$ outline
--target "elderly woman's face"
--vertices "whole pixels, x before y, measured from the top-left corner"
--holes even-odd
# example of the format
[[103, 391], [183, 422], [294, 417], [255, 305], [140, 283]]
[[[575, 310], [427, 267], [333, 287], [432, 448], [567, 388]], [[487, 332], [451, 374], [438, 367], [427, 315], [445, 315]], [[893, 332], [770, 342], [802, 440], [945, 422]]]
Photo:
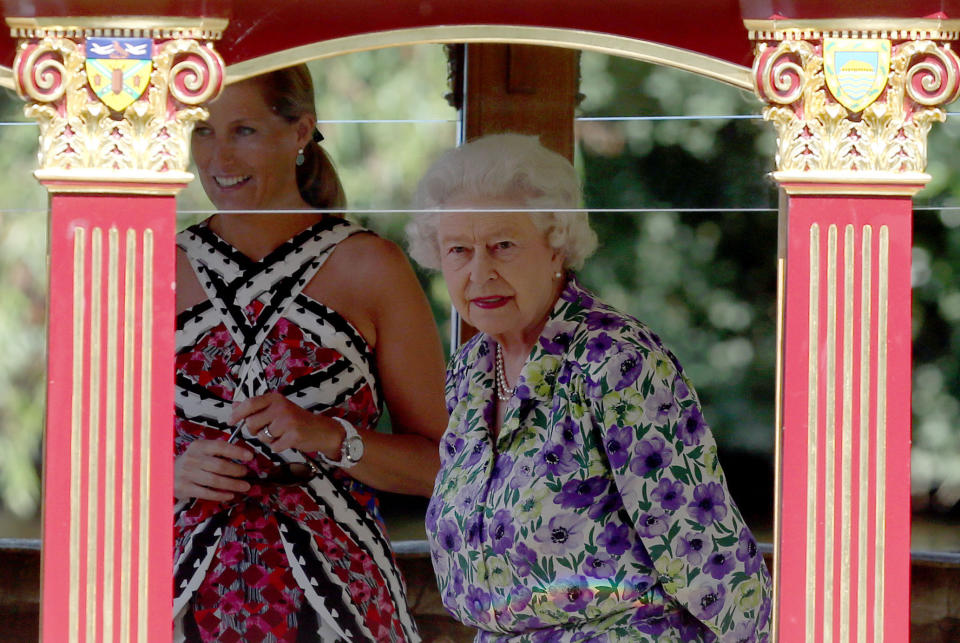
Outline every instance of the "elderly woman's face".
[[[192, 153], [205, 191], [216, 207], [223, 210], [250, 210], [296, 208], [304, 207], [296, 184], [295, 161], [302, 137], [300, 122], [291, 123], [275, 114], [265, 103], [259, 84], [253, 80], [228, 86], [209, 108], [209, 118], [197, 124], [192, 137]], [[309, 136], [309, 124], [305, 130]]]
[[[535, 225], [527, 212], [447, 212], [437, 215], [436, 227], [442, 271], [453, 303], [463, 318], [474, 327], [498, 339], [535, 341], [562, 285], [555, 275], [562, 267], [562, 256], [548, 245], [542, 232]], [[504, 208], [516, 207], [516, 203], [495, 200], [475, 201], [457, 201], [447, 205], [447, 209]]]

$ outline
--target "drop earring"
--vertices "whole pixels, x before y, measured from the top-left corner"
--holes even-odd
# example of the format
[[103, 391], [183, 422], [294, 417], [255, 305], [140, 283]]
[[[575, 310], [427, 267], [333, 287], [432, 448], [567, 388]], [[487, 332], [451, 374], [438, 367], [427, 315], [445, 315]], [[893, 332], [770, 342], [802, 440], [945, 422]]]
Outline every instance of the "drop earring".
[[302, 166], [305, 160], [304, 149], [300, 148], [298, 151], [295, 162], [297, 166]]

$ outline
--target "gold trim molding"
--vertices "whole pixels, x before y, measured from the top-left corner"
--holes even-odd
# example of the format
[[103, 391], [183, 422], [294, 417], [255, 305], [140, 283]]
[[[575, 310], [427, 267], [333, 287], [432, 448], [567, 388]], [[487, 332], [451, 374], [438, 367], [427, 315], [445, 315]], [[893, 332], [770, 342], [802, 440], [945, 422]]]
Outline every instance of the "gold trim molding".
[[913, 196], [923, 188], [931, 178], [929, 174], [918, 172], [903, 172], [905, 173], [839, 170], [837, 171], [779, 171], [771, 174], [774, 179], [788, 195], [817, 194], [832, 195], [881, 196]]
[[[217, 33], [195, 19], [180, 27], [167, 20], [148, 21], [136, 28], [132, 23], [111, 29], [98, 29], [93, 24], [75, 26], [74, 20], [62, 19], [55, 25], [41, 24], [34, 33], [37, 37], [24, 37], [19, 44], [12, 74], [17, 93], [27, 101], [24, 114], [37, 121], [40, 128], [37, 178], [56, 191], [147, 193], [174, 193], [193, 178], [186, 170], [189, 163], [189, 140], [195, 123], [208, 115], [203, 105], [217, 96], [223, 84], [223, 62], [211, 43], [180, 35]], [[100, 101], [88, 84], [84, 38], [119, 30], [123, 37], [148, 37], [153, 39], [149, 83], [141, 96], [118, 112]], [[19, 19], [7, 19], [13, 27]], [[61, 26], [70, 25], [73, 32]]]
[[817, 40], [827, 37], [850, 38], [886, 38], [894, 40], [957, 40], [960, 36], [960, 20], [923, 19], [852, 18], [848, 19], [819, 19], [797, 20], [790, 19], [768, 20], [744, 20], [744, 26], [748, 29], [750, 40]]
[[228, 66], [226, 84], [238, 82], [250, 77], [292, 65], [333, 56], [361, 51], [420, 44], [473, 43], [515, 43], [572, 48], [619, 56], [679, 69], [707, 77], [747, 90], [753, 87], [749, 69], [720, 59], [679, 48], [652, 42], [584, 30], [506, 25], [452, 25], [390, 30], [327, 40], [281, 51]]
[[[927, 136], [933, 122], [946, 120], [944, 106], [960, 96], [960, 59], [947, 42], [933, 39], [903, 39], [910, 34], [956, 37], [960, 21], [918, 21], [932, 23], [923, 30], [913, 23], [904, 24], [896, 34], [881, 27], [892, 22], [856, 21], [863, 29], [850, 32], [835, 21], [813, 27], [777, 20], [779, 33], [752, 31], [757, 41], [753, 73], [754, 91], [766, 104], [762, 114], [778, 130], [775, 179], [811, 173], [829, 173], [830, 181], [861, 183], [860, 194], [869, 182], [891, 183], [899, 175], [909, 183], [926, 182]], [[838, 101], [825, 79], [830, 70], [825, 57], [825, 38], [842, 37], [853, 46], [879, 44], [890, 50], [889, 65], [880, 62], [876, 99], [855, 113]]]
[[103, 26], [104, 19], [97, 17], [58, 17], [13, 17], [5, 19], [15, 39], [41, 39], [47, 37], [64, 37], [75, 39], [90, 37], [128, 37], [162, 39], [180, 39], [185, 38], [205, 40], [219, 40], [228, 23], [226, 19], [214, 18], [178, 17], [110, 16], [108, 26]]

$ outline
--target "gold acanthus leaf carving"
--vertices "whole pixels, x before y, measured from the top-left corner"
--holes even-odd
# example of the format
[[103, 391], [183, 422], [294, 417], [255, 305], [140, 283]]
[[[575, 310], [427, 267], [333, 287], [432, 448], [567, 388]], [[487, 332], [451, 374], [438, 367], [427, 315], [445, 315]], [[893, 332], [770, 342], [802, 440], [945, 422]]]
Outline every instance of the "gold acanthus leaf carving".
[[[857, 114], [851, 114], [830, 95], [824, 81], [821, 48], [803, 40], [784, 40], [771, 52], [761, 43], [754, 68], [757, 94], [769, 104], [763, 110], [764, 118], [774, 124], [778, 134], [776, 160], [777, 170], [786, 172], [839, 171], [923, 172], [926, 164], [926, 138], [933, 122], [945, 120], [945, 113], [940, 105], [954, 98], [956, 90], [953, 72], [956, 57], [953, 52], [930, 41], [910, 41], [894, 46], [886, 89], [879, 99]], [[926, 73], [926, 77], [916, 84], [922, 88], [917, 92], [912, 79], [916, 73]], [[792, 91], [788, 89], [787, 75], [794, 85]]]
[[[40, 128], [39, 167], [45, 170], [84, 170], [133, 171], [159, 174], [185, 172], [189, 163], [189, 139], [196, 122], [206, 117], [207, 111], [198, 104], [215, 97], [222, 80], [222, 64], [212, 48], [192, 40], [171, 40], [156, 45], [150, 84], [143, 96], [131, 104], [121, 113], [113, 112], [94, 95], [87, 84], [82, 46], [69, 39], [47, 36], [32, 48], [28, 42], [21, 46], [21, 52], [31, 57], [25, 64], [41, 60], [56, 67], [63, 91], [38, 92], [28, 80], [18, 83], [18, 91], [29, 100], [24, 113], [37, 121]], [[188, 78], [181, 78], [180, 87], [175, 87], [177, 74], [186, 74]], [[23, 75], [33, 73], [28, 67]]]

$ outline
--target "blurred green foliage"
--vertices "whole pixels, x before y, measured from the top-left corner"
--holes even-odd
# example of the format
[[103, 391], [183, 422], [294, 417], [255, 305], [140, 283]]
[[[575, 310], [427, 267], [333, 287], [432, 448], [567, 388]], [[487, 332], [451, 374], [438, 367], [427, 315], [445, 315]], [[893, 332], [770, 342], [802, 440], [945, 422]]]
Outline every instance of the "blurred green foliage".
[[[748, 93], [688, 73], [585, 52], [581, 60], [582, 117], [630, 117], [635, 121], [581, 120], [577, 123], [576, 163], [584, 178], [586, 207], [601, 211], [592, 216], [602, 247], [581, 272], [582, 280], [611, 303], [637, 316], [660, 334], [678, 356], [697, 387], [721, 448], [749, 452], [769, 462], [773, 450], [776, 292], [777, 193], [767, 174], [773, 167], [774, 131], [759, 118], [761, 104]], [[382, 235], [400, 242], [407, 216], [389, 211], [407, 209], [418, 177], [439, 152], [457, 143], [456, 113], [443, 98], [448, 91], [446, 58], [441, 46], [421, 46], [353, 54], [312, 62], [324, 145], [338, 166], [352, 209], [381, 211], [353, 215]], [[46, 194], [28, 174], [35, 164], [36, 130], [33, 126], [0, 126], [0, 179], [4, 186], [0, 216], [0, 447], [0, 502], [8, 509], [26, 516], [37, 511], [39, 447], [43, 412]], [[931, 184], [918, 198], [913, 272], [915, 356], [914, 407], [914, 495], [946, 508], [960, 497], [960, 288], [953, 273], [960, 268], [960, 169], [951, 161], [960, 133], [960, 117], [933, 129], [929, 145]], [[181, 227], [210, 215], [211, 207], [197, 181], [178, 197]], [[418, 271], [444, 335], [448, 332], [449, 300], [440, 276]], [[24, 122], [18, 98], [0, 100], [0, 118]], [[381, 119], [417, 121], [400, 123], [369, 122]], [[703, 119], [660, 117], [702, 115]]]

